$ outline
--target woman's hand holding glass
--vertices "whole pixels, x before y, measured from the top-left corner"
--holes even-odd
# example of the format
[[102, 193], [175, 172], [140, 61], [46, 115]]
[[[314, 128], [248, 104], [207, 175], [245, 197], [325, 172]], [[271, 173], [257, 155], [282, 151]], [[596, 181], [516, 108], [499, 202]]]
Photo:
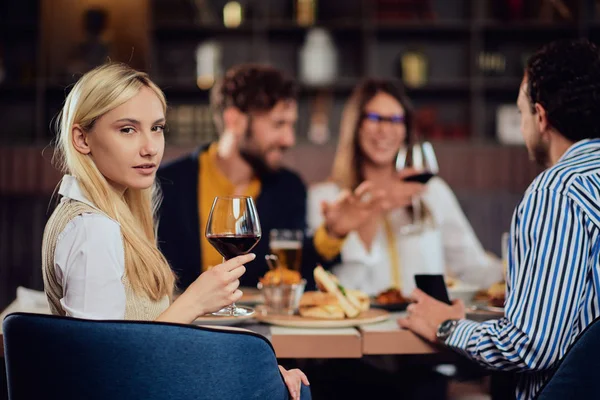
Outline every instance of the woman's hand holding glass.
[[200, 316], [212, 312], [219, 310], [228, 305], [240, 299], [243, 293], [239, 289], [240, 282], [239, 278], [245, 273], [246, 269], [244, 265], [255, 259], [255, 255], [251, 253], [236, 257], [215, 266], [209, 269], [203, 273], [181, 294], [173, 304], [159, 319], [164, 321], [186, 323], [190, 323]]
[[412, 168], [406, 168], [397, 172], [396, 180], [395, 178], [387, 188], [387, 200], [389, 201], [391, 209], [403, 208], [412, 205], [413, 198], [422, 194], [426, 187], [424, 184], [416, 182], [406, 182], [405, 179], [406, 178], [417, 174], [421, 172]]

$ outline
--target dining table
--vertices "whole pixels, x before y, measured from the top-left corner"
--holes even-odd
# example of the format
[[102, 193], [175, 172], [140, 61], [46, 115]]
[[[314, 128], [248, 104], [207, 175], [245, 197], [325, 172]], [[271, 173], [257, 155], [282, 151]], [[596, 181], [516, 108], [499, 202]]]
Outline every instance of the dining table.
[[[262, 335], [269, 340], [273, 347], [277, 358], [286, 359], [345, 359], [360, 358], [364, 356], [391, 355], [428, 355], [446, 351], [446, 349], [430, 343], [413, 333], [398, 326], [397, 320], [405, 315], [404, 311], [388, 312], [385, 319], [379, 322], [341, 327], [315, 327], [309, 328], [301, 326], [279, 326], [275, 324], [266, 324], [254, 318], [230, 321], [221, 317], [205, 317], [194, 321], [194, 325], [217, 327], [226, 326], [253, 331]], [[17, 297], [0, 315], [0, 322], [10, 313], [21, 312], [49, 314], [49, 309], [43, 293], [20, 287], [17, 291]], [[260, 307], [261, 295], [257, 288], [245, 288], [243, 297], [239, 303]], [[468, 318], [480, 320], [498, 318], [498, 315], [489, 315], [478, 313], [471, 313]], [[0, 325], [0, 356], [3, 357], [2, 329]]]

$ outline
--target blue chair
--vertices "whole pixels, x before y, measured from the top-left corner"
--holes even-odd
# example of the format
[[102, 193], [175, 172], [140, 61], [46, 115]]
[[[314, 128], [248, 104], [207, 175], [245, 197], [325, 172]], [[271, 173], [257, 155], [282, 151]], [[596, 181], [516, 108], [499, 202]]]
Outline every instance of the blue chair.
[[[186, 325], [151, 322], [117, 321], [93, 321], [46, 315], [15, 313], [4, 318], [3, 327], [9, 400], [49, 399], [126, 400], [137, 399], [153, 400], [164, 399], [235, 399], [288, 400], [289, 394], [278, 368], [274, 351], [269, 341], [255, 333], [223, 330]], [[311, 399], [309, 388], [302, 386], [301, 399]]]
[[565, 356], [559, 364], [552, 376], [538, 394], [537, 399], [542, 400], [575, 399], [600, 399], [600, 326], [599, 319], [596, 319], [584, 330], [570, 347]]

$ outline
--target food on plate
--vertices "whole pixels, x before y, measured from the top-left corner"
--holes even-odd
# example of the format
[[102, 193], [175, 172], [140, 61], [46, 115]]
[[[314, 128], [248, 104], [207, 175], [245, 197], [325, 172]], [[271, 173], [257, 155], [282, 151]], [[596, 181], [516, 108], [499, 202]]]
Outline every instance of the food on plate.
[[339, 304], [335, 294], [316, 291], [305, 292], [300, 301], [299, 308], [299, 312], [301, 316], [307, 317], [329, 319], [344, 319], [345, 315], [343, 310]]
[[290, 285], [301, 283], [302, 277], [299, 272], [283, 267], [278, 267], [268, 271], [259, 281], [264, 285], [281, 285], [279, 284]]
[[506, 282], [499, 282], [492, 285], [488, 290], [489, 300], [489, 305], [497, 307], [504, 307], [505, 300], [506, 286]]
[[477, 291], [473, 299], [475, 301], [489, 301], [489, 299], [490, 297], [487, 289], [484, 289]]
[[377, 303], [384, 305], [388, 304], [392, 304], [405, 303], [409, 301], [407, 300], [397, 288], [390, 288], [382, 292], [377, 295], [376, 298]]
[[317, 266], [313, 272], [316, 284], [321, 291], [305, 292], [300, 301], [299, 312], [301, 316], [317, 318], [332, 319], [355, 318], [362, 312], [367, 311], [370, 307], [369, 296], [360, 291], [356, 290], [347, 289], [342, 286], [334, 275], [324, 270], [321, 266]]
[[479, 301], [483, 301], [487, 302], [490, 306], [499, 307], [504, 307], [505, 300], [506, 286], [506, 282], [498, 282], [493, 284], [486, 290], [481, 290], [475, 295], [474, 300]]
[[322, 305], [324, 306], [302, 307], [299, 310], [301, 317], [324, 319], [339, 320], [345, 319], [345, 315], [342, 309], [337, 305]]
[[445, 276], [445, 283], [447, 288], [450, 289], [455, 287], [458, 286], [459, 282], [457, 279], [447, 276]]
[[370, 307], [370, 301], [369, 296], [365, 293], [359, 290], [350, 289], [346, 289], [347, 296], [353, 304], [357, 305], [361, 312], [368, 311]]

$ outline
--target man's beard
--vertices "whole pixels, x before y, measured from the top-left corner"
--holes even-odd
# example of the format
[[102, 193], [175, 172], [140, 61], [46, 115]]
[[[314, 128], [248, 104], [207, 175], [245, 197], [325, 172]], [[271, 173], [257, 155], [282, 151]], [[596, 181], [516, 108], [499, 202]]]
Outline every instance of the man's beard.
[[250, 149], [246, 147], [240, 149], [240, 154], [243, 159], [249, 164], [259, 178], [261, 178], [267, 175], [271, 174], [277, 170], [268, 165], [264, 158], [264, 155], [258, 151]]
[[541, 166], [546, 168], [550, 166], [550, 159], [549, 148], [548, 144], [544, 142], [540, 137], [537, 142], [533, 146], [531, 149], [528, 149], [529, 155], [531, 160], [534, 161]]
[[270, 151], [277, 149], [283, 152], [288, 149], [284, 147], [271, 147], [263, 151], [262, 151], [252, 143], [253, 135], [251, 127], [251, 120], [249, 120], [248, 127], [244, 139], [244, 143], [240, 146], [239, 151], [241, 156], [252, 168], [257, 176], [261, 178], [274, 173], [281, 168], [278, 166], [274, 167], [269, 165], [266, 160], [266, 154]]

